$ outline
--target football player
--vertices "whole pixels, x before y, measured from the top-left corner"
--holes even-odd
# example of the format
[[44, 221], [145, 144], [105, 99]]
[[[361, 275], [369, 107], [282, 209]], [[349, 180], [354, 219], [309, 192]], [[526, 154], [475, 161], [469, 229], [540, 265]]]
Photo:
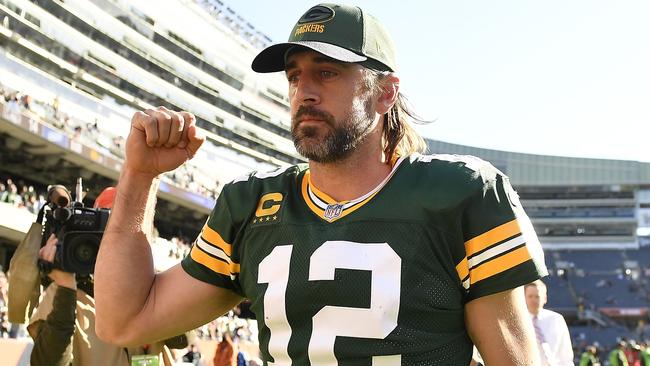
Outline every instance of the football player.
[[208, 322], [247, 297], [257, 317], [261, 355], [267, 365], [469, 365], [474, 343], [488, 365], [532, 365], [537, 358], [534, 333], [525, 305], [522, 286], [546, 274], [541, 247], [508, 178], [490, 164], [471, 156], [421, 155], [425, 145], [406, 120], [410, 114], [400, 94], [394, 47], [381, 23], [359, 7], [323, 3], [308, 10], [295, 24], [288, 42], [266, 47], [252, 62], [256, 72], [285, 72], [288, 81], [292, 120], [291, 132], [297, 151], [308, 159], [308, 164], [240, 177], [224, 187], [190, 254], [178, 266], [154, 276], [146, 234], [152, 219], [155, 194], [151, 183], [160, 173], [174, 169], [194, 155], [205, 138], [197, 131], [192, 114], [161, 108], [139, 112], [134, 116], [114, 210], [102, 244], [96, 269], [97, 331], [103, 338], [126, 345], [161, 339]]

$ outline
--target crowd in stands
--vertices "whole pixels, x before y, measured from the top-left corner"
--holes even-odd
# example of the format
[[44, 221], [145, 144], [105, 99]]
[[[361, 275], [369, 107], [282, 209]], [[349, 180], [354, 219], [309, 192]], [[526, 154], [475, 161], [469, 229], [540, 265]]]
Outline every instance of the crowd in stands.
[[[29, 94], [9, 89], [0, 83], [0, 95], [5, 104], [5, 115], [16, 120], [22, 113], [36, 117], [56, 128], [61, 130], [73, 140], [93, 148], [107, 155], [111, 155], [121, 159], [124, 159], [124, 150], [125, 136], [103, 129], [99, 119], [95, 118], [90, 121], [77, 117], [62, 110], [59, 98], [55, 97], [50, 101], [44, 101], [32, 98]], [[215, 200], [224, 182], [214, 179], [207, 185], [204, 180], [195, 179], [196, 174], [202, 174], [201, 170], [187, 163], [175, 171], [167, 173], [161, 178], [183, 189]], [[123, 124], [130, 123], [126, 121], [115, 121]]]
[[35, 214], [36, 214], [46, 201], [44, 192], [37, 192], [33, 186], [22, 181], [15, 182], [10, 178], [5, 179], [0, 179], [0, 203], [4, 203], [12, 205], [16, 207], [21, 207], [26, 209]]

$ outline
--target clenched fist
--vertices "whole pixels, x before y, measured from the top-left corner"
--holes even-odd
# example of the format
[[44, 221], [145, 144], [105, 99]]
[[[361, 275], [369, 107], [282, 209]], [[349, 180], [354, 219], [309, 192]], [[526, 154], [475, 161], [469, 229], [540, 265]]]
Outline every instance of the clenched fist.
[[178, 112], [172, 111], [164, 107], [159, 107], [155, 109], [148, 109], [143, 112], [136, 112], [131, 121], [131, 130], [126, 143], [126, 153], [125, 168], [137, 173], [154, 177], [162, 173], [176, 169], [186, 161], [192, 158], [205, 140], [205, 136], [195, 126], [196, 120], [193, 114], [184, 111]]

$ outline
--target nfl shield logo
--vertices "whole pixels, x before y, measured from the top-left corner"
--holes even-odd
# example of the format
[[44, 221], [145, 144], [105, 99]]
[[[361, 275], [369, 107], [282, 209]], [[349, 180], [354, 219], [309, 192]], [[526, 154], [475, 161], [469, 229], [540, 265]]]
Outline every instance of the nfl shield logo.
[[324, 218], [330, 221], [331, 221], [337, 218], [341, 215], [343, 209], [343, 205], [338, 203], [336, 204], [329, 204], [325, 210], [324, 213]]

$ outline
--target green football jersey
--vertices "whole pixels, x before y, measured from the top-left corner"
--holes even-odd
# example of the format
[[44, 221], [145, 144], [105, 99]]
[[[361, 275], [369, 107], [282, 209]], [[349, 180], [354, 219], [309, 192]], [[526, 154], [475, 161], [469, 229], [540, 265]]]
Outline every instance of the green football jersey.
[[260, 350], [266, 365], [357, 365], [361, 366], [416, 365], [468, 365], [472, 354], [472, 345], [464, 323], [464, 305], [471, 300], [526, 284], [546, 274], [541, 246], [507, 178], [489, 163], [474, 157], [445, 155], [413, 155], [397, 160], [389, 177], [371, 192], [353, 201], [337, 202], [312, 185], [307, 164], [270, 173], [250, 175], [225, 186], [207, 222], [182, 265], [191, 276], [214, 285], [228, 288], [249, 299], [259, 325]]

